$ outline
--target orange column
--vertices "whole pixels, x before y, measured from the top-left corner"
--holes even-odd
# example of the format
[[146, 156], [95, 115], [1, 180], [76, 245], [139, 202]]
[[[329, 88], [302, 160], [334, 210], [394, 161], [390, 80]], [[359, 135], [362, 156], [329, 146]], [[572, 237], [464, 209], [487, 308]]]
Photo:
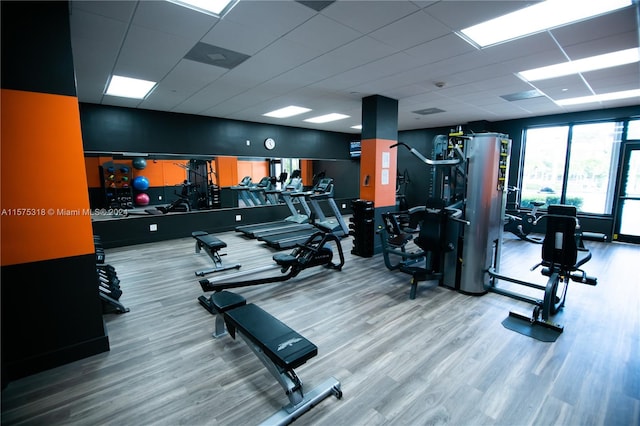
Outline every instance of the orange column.
[[389, 206], [395, 206], [396, 177], [397, 163], [396, 148], [390, 148], [397, 140], [398, 104], [397, 100], [378, 95], [374, 95], [362, 99], [362, 122], [360, 198], [369, 201], [373, 201], [376, 209], [384, 207], [387, 211]]
[[2, 238], [1, 264], [4, 266], [94, 253], [93, 234], [87, 188], [78, 103], [77, 97], [2, 89], [2, 130], [1, 206], [2, 212], [1, 226]]
[[389, 147], [397, 142], [396, 140], [378, 139], [367, 139], [362, 141], [361, 169], [360, 198], [374, 202], [375, 207], [391, 206], [395, 206], [396, 187], [397, 149]]

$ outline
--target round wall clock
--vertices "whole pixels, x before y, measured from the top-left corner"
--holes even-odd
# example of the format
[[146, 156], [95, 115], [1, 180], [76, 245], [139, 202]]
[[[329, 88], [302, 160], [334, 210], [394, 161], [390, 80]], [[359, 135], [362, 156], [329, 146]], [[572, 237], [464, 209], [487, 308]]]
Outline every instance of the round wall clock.
[[268, 138], [264, 140], [264, 145], [266, 149], [271, 150], [275, 148], [276, 144], [275, 140], [272, 138]]

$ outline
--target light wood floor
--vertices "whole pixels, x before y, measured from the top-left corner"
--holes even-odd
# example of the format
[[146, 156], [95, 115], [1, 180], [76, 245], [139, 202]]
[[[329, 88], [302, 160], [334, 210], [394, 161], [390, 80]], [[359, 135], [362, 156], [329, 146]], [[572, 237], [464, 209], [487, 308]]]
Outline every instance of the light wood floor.
[[[595, 255], [585, 269], [600, 279], [597, 287], [571, 284], [565, 309], [560, 315], [566, 330], [555, 343], [544, 343], [503, 328], [501, 322], [511, 310], [529, 313], [532, 306], [493, 293], [476, 298], [422, 282], [416, 300], [409, 300], [408, 275], [386, 270], [380, 255], [368, 259], [352, 256], [350, 239], [343, 244], [347, 262], [342, 272], [314, 268], [285, 283], [236, 290], [318, 345], [319, 354], [297, 370], [308, 391], [331, 375], [342, 381], [343, 399], [328, 398], [295, 422], [301, 425], [640, 425], [640, 247], [621, 244], [588, 243]], [[195, 301], [202, 293], [193, 272], [211, 264], [205, 253], [195, 254], [192, 238], [107, 250], [107, 262], [116, 267], [124, 293], [121, 300], [132, 311], [121, 315], [105, 315], [112, 351], [10, 383], [2, 393], [2, 424], [67, 425], [254, 425], [289, 402], [280, 388], [242, 340], [212, 339], [214, 318]], [[502, 272], [544, 284], [540, 272], [527, 272], [538, 260], [541, 247], [505, 236]], [[272, 250], [231, 231], [218, 236], [228, 244], [226, 263], [241, 262], [243, 270], [271, 263]]]

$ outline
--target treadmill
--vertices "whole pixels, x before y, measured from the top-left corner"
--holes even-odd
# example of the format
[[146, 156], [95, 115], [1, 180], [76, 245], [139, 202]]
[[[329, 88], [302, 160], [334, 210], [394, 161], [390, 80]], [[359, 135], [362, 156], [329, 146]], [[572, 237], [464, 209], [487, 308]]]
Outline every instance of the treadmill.
[[[312, 221], [313, 225], [307, 229], [293, 230], [257, 238], [271, 247], [278, 249], [288, 249], [304, 242], [310, 235], [319, 230], [334, 233], [336, 236], [341, 237], [348, 234], [349, 230], [341, 215], [333, 198], [334, 188], [333, 179], [329, 178], [323, 178], [314, 187], [312, 191], [297, 195], [300, 196], [308, 197], [313, 209], [316, 220]], [[326, 218], [318, 202], [324, 199], [328, 201], [336, 217], [335, 222]]]
[[296, 209], [293, 203], [292, 195], [301, 192], [303, 187], [301, 177], [292, 177], [289, 182], [282, 191], [273, 190], [265, 191], [275, 198], [279, 196], [285, 203], [292, 214], [283, 220], [247, 225], [236, 226], [235, 231], [240, 232], [251, 238], [257, 238], [257, 234], [264, 233], [275, 232], [275, 230], [282, 230], [288, 227], [294, 227], [308, 223], [311, 212], [309, 207], [305, 202], [302, 206], [306, 214], [300, 214]]

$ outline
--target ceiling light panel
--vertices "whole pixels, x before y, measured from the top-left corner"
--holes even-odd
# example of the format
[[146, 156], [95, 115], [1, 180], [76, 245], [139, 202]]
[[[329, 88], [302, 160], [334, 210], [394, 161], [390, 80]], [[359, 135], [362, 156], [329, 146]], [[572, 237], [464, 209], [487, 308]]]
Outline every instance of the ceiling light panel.
[[196, 11], [220, 18], [230, 11], [237, 2], [239, 0], [167, 0], [167, 1]]
[[155, 86], [156, 82], [122, 76], [114, 75], [111, 79], [105, 94], [111, 96], [123, 97], [137, 99], [144, 99]]
[[480, 47], [485, 47], [515, 39], [597, 16], [631, 5], [633, 0], [548, 0], [464, 29], [460, 31], [462, 37]]
[[325, 123], [333, 121], [341, 120], [342, 119], [349, 118], [350, 116], [342, 114], [336, 113], [332, 113], [324, 115], [315, 117], [303, 120], [306, 122], [315, 123]]
[[637, 98], [640, 102], [640, 89], [636, 89], [632, 90], [622, 91], [582, 97], [554, 100], [555, 103], [560, 106], [569, 106], [590, 103], [594, 103], [624, 99]]
[[634, 63], [640, 61], [640, 48], [633, 48], [581, 59], [519, 72], [518, 75], [528, 81], [536, 81], [592, 71], [609, 68]]
[[292, 105], [276, 110], [263, 114], [264, 116], [278, 118], [285, 118], [290, 117], [301, 114], [311, 111], [311, 109]]

